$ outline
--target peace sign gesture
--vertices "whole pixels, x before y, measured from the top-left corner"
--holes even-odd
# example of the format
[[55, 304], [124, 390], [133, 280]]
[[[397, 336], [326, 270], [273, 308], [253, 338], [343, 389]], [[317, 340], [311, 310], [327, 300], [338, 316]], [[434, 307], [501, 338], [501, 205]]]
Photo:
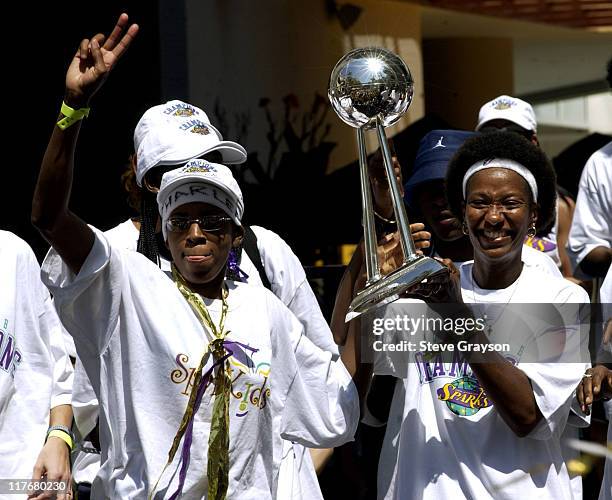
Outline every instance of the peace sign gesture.
[[68, 69], [66, 76], [66, 103], [74, 108], [86, 107], [90, 99], [102, 85], [119, 59], [127, 49], [137, 34], [139, 29], [138, 25], [134, 24], [128, 27], [128, 14], [122, 13], [119, 18], [112, 32], [107, 39], [103, 34], [96, 34], [91, 40], [83, 39]]

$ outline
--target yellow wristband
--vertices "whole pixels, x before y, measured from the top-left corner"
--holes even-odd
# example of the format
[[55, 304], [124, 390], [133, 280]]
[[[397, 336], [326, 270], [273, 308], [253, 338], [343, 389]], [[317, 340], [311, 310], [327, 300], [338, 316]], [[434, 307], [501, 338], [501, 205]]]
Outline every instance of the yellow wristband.
[[58, 121], [57, 125], [60, 129], [64, 130], [85, 117], [89, 117], [90, 108], [86, 108], [74, 109], [69, 106], [64, 102], [62, 101], [61, 112], [64, 116], [64, 118]]
[[72, 439], [66, 432], [59, 430], [56, 429], [49, 432], [47, 436], [47, 440], [50, 437], [56, 437], [61, 439], [67, 444], [71, 451], [72, 449], [73, 451], [73, 443]]

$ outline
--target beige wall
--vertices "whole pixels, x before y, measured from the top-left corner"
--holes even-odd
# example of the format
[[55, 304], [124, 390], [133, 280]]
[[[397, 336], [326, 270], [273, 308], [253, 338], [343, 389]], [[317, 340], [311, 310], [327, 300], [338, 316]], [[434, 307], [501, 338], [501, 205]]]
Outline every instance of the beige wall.
[[[407, 116], [390, 134], [423, 115], [424, 106], [422, 66], [420, 52], [420, 7], [396, 1], [351, 1], [363, 9], [360, 18], [348, 33], [343, 31], [337, 19], [327, 16], [324, 0], [303, 2], [283, 0], [232, 0], [216, 1], [186, 0], [188, 62], [189, 66], [189, 98], [208, 112], [213, 122], [217, 121], [213, 109], [218, 100], [226, 117], [225, 135], [229, 139], [241, 139], [249, 151], [258, 151], [260, 159], [267, 160], [269, 145], [266, 135], [269, 131], [265, 110], [258, 105], [261, 98], [270, 98], [269, 110], [279, 133], [283, 126], [284, 110], [282, 98], [290, 93], [296, 95], [299, 105], [291, 114], [299, 131], [304, 116], [311, 108], [315, 91], [325, 97], [325, 106], [329, 108], [326, 95], [329, 75], [335, 63], [350, 48], [371, 45], [383, 45], [397, 52], [406, 60], [416, 80], [415, 98]], [[331, 128], [326, 140], [338, 143], [330, 158], [329, 171], [356, 159], [354, 130], [344, 125], [330, 108], [325, 121]], [[248, 122], [248, 136], [241, 135], [237, 121]]]
[[423, 41], [423, 56], [426, 85], [425, 90], [426, 96], [425, 100], [427, 111], [437, 113], [453, 126], [467, 130], [473, 130], [476, 124], [478, 112], [482, 104], [500, 94], [513, 94], [513, 41], [508, 38], [446, 38], [439, 38]]

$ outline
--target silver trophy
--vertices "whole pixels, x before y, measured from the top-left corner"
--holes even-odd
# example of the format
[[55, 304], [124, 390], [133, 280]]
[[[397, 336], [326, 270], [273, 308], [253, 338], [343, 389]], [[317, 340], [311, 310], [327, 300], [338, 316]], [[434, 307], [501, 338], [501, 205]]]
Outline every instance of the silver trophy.
[[[418, 254], [411, 236], [408, 219], [397, 181], [394, 175], [391, 156], [384, 128], [397, 122], [411, 104], [413, 93], [413, 80], [407, 67], [400, 57], [386, 49], [378, 48], [363, 48], [350, 51], [338, 61], [331, 73], [328, 94], [332, 107], [342, 121], [356, 129], [359, 157], [367, 280], [366, 286], [352, 301], [346, 317], [348, 321], [371, 309], [397, 300], [401, 294], [434, 275], [448, 272], [444, 265], [433, 259]], [[376, 247], [373, 204], [367, 169], [367, 156], [365, 144], [365, 129], [376, 129], [386, 173], [389, 183], [395, 217], [398, 227], [403, 255], [403, 264], [385, 277], [381, 276]]]

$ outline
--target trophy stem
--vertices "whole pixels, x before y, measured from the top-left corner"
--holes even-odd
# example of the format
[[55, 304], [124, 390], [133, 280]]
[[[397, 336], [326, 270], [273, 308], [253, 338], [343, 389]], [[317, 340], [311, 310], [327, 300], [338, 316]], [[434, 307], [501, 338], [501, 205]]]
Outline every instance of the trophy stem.
[[390, 151], [382, 122], [381, 116], [376, 116], [376, 129], [384, 163], [389, 183], [395, 217], [398, 225], [399, 234], [404, 258], [404, 263], [412, 261], [416, 256], [416, 248], [412, 240], [409, 222], [394, 170]]
[[365, 255], [367, 278], [366, 286], [377, 281], [381, 278], [379, 267], [376, 243], [376, 235], [374, 223], [372, 195], [371, 190], [367, 167], [367, 157], [364, 132], [363, 128], [356, 128], [359, 157], [359, 161], [362, 203], [362, 214], [364, 233]]

